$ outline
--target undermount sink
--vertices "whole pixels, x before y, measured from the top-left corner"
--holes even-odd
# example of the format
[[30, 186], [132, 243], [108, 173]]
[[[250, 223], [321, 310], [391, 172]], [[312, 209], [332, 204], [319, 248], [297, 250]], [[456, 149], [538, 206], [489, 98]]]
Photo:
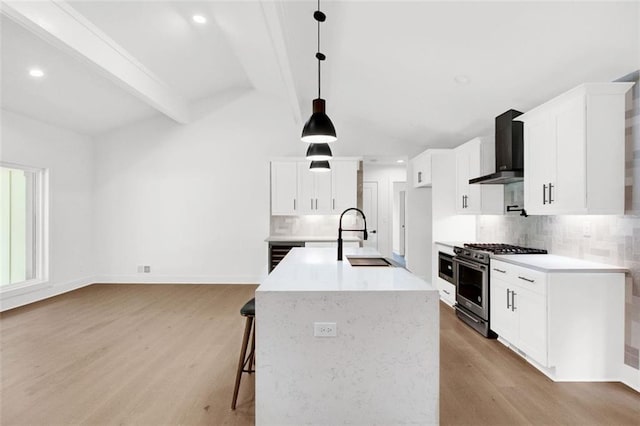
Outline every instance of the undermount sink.
[[384, 258], [380, 257], [375, 257], [353, 256], [346, 256], [351, 266], [358, 267], [366, 266], [385, 267], [389, 267], [393, 266], [389, 261]]

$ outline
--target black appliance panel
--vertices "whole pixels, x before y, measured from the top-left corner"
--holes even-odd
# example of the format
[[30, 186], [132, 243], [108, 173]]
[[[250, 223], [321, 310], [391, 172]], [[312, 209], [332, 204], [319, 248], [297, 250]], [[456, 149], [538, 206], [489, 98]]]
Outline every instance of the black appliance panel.
[[454, 271], [453, 260], [453, 256], [443, 252], [439, 252], [438, 259], [438, 273], [439, 277], [455, 285], [456, 284]]

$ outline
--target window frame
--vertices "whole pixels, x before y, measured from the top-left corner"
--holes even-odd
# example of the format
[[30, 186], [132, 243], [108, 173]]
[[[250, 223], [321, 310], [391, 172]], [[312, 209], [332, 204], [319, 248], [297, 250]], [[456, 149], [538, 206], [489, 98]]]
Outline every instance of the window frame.
[[32, 173], [33, 177], [31, 184], [31, 188], [33, 195], [30, 199], [33, 204], [32, 209], [33, 234], [31, 236], [31, 252], [32, 260], [27, 267], [27, 270], [33, 269], [33, 277], [16, 283], [0, 286], [0, 294], [5, 295], [10, 292], [23, 293], [19, 290], [26, 289], [31, 290], [32, 287], [39, 286], [48, 282], [49, 276], [49, 173], [48, 169], [29, 166], [4, 161], [0, 161], [0, 167], [21, 170]]

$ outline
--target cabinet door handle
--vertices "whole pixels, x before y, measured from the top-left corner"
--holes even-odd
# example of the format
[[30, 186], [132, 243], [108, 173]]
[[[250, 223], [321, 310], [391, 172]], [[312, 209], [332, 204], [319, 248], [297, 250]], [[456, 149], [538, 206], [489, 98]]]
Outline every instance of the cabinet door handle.
[[536, 282], [535, 281], [535, 280], [530, 279], [520, 276], [518, 276], [519, 279], [532, 283]]
[[313, 199], [310, 199], [310, 209], [313, 210]]
[[332, 201], [332, 209], [335, 210], [335, 198], [333, 198]]
[[550, 204], [554, 202], [553, 198], [552, 197], [552, 188], [555, 186], [551, 183], [549, 183], [549, 198], [548, 203]]
[[293, 202], [293, 209], [295, 212], [296, 208], [296, 200], [294, 197]]
[[543, 185], [543, 205], [547, 204], [546, 195], [546, 190], [547, 186], [545, 185]]
[[509, 298], [510, 294], [510, 290], [508, 288], [507, 290], [507, 309], [510, 309], [511, 308], [510, 304], [510, 300]]
[[422, 181], [422, 173], [420, 170], [418, 173], [418, 183], [421, 183]]
[[443, 289], [442, 291], [448, 295], [450, 295], [450, 292], [446, 290]]
[[505, 272], [507, 271], [503, 270], [497, 268], [493, 268], [494, 271], [501, 273], [507, 273]]
[[515, 295], [516, 295], [515, 291], [511, 291], [511, 307], [512, 311], [514, 311], [516, 310], [515, 303]]

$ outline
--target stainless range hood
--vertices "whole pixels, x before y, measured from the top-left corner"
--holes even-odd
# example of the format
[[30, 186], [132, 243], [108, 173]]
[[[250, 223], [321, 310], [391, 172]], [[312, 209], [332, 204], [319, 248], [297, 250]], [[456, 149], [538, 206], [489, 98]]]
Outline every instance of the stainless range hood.
[[495, 150], [496, 172], [491, 174], [469, 180], [469, 184], [507, 184], [522, 181], [524, 176], [523, 165], [523, 123], [512, 120], [523, 113], [512, 109], [496, 117], [495, 122]]

